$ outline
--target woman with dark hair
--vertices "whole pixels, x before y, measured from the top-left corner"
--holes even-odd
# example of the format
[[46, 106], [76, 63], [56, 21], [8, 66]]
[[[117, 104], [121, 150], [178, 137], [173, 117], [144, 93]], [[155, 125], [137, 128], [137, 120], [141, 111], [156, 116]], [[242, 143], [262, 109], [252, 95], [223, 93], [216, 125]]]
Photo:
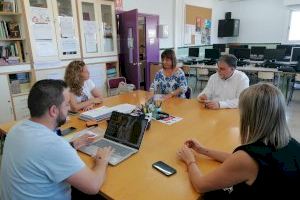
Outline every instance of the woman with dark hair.
[[[296, 140], [291, 137], [286, 118], [284, 97], [278, 88], [270, 84], [256, 84], [244, 90], [239, 97], [240, 121], [240, 133], [241, 145], [234, 150], [232, 154], [211, 149], [203, 146], [197, 140], [193, 139], [187, 140], [184, 145], [177, 153], [180, 159], [185, 162], [190, 180], [196, 191], [204, 194], [201, 199], [285, 199], [295, 199], [299, 192], [300, 178], [300, 145]], [[197, 164], [194, 153], [202, 154], [222, 163], [217, 169], [208, 173], [203, 175]]]
[[94, 105], [102, 102], [102, 99], [100, 90], [96, 88], [96, 87], [92, 80], [90, 80], [88, 68], [84, 62], [76, 60], [77, 61], [73, 61], [67, 66], [64, 79], [70, 89], [71, 95], [70, 102], [71, 110], [75, 111], [92, 109]]
[[188, 87], [184, 72], [178, 67], [176, 66], [177, 64], [175, 53], [173, 50], [169, 49], [164, 51], [161, 55], [162, 64], [163, 68], [159, 71], [156, 73], [154, 81], [152, 84], [151, 88], [153, 88], [155, 93], [166, 94], [165, 98], [178, 97], [185, 98], [185, 91], [186, 93]]

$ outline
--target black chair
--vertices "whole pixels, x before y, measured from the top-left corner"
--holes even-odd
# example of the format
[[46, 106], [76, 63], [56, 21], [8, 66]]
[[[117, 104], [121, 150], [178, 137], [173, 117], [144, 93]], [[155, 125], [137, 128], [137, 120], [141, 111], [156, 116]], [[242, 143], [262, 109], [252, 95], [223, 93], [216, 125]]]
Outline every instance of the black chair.
[[191, 97], [192, 93], [191, 95], [192, 92], [190, 87], [188, 87], [186, 93], [185, 92], [186, 99], [191, 99]]

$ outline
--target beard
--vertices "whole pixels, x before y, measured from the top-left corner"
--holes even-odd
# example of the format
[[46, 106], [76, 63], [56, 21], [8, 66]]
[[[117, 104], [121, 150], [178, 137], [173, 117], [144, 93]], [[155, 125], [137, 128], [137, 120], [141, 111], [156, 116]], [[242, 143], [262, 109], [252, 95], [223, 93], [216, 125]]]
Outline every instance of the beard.
[[65, 124], [66, 120], [66, 116], [65, 116], [60, 112], [56, 120], [56, 125], [57, 123], [56, 127], [60, 127], [61, 125]]

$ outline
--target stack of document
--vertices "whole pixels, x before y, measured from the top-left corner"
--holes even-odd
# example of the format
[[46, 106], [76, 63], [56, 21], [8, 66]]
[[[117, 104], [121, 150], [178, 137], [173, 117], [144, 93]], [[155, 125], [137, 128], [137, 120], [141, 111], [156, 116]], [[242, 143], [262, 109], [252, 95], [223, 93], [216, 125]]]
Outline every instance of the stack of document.
[[91, 110], [81, 113], [79, 118], [86, 121], [93, 120], [99, 121], [110, 118], [111, 115], [113, 111], [115, 111], [123, 113], [131, 113], [136, 107], [135, 105], [127, 104], [119, 104], [119, 105], [111, 107], [108, 107], [104, 106]]

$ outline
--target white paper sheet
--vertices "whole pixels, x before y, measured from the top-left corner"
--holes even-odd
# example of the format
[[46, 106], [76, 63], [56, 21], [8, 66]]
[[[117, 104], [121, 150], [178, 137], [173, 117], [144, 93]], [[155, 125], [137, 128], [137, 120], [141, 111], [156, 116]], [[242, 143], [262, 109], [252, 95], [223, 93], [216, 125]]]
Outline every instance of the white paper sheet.
[[184, 39], [184, 44], [191, 44], [191, 37], [192, 35], [190, 27], [187, 23], [185, 26]]
[[96, 22], [94, 21], [83, 21], [83, 26], [85, 35], [86, 34], [96, 34], [97, 30]]
[[77, 40], [72, 38], [61, 38], [61, 47], [63, 52], [76, 52], [77, 50]]
[[52, 40], [42, 40], [34, 42], [36, 43], [36, 53], [38, 57], [55, 56], [57, 56], [57, 52], [55, 47], [54, 46], [52, 42]]
[[75, 37], [74, 22], [73, 17], [60, 16], [59, 18], [61, 31], [61, 37], [66, 38], [73, 38]]
[[50, 24], [32, 24], [32, 30], [34, 39], [39, 40], [45, 40], [50, 39], [51, 41], [52, 37], [52, 28]]
[[31, 13], [31, 22], [35, 23], [36, 24], [46, 24], [50, 23], [50, 17], [49, 13], [48, 8], [35, 7], [30, 7]]
[[89, 53], [96, 53], [97, 51], [97, 46], [96, 33], [85, 33], [85, 38], [86, 52]]

